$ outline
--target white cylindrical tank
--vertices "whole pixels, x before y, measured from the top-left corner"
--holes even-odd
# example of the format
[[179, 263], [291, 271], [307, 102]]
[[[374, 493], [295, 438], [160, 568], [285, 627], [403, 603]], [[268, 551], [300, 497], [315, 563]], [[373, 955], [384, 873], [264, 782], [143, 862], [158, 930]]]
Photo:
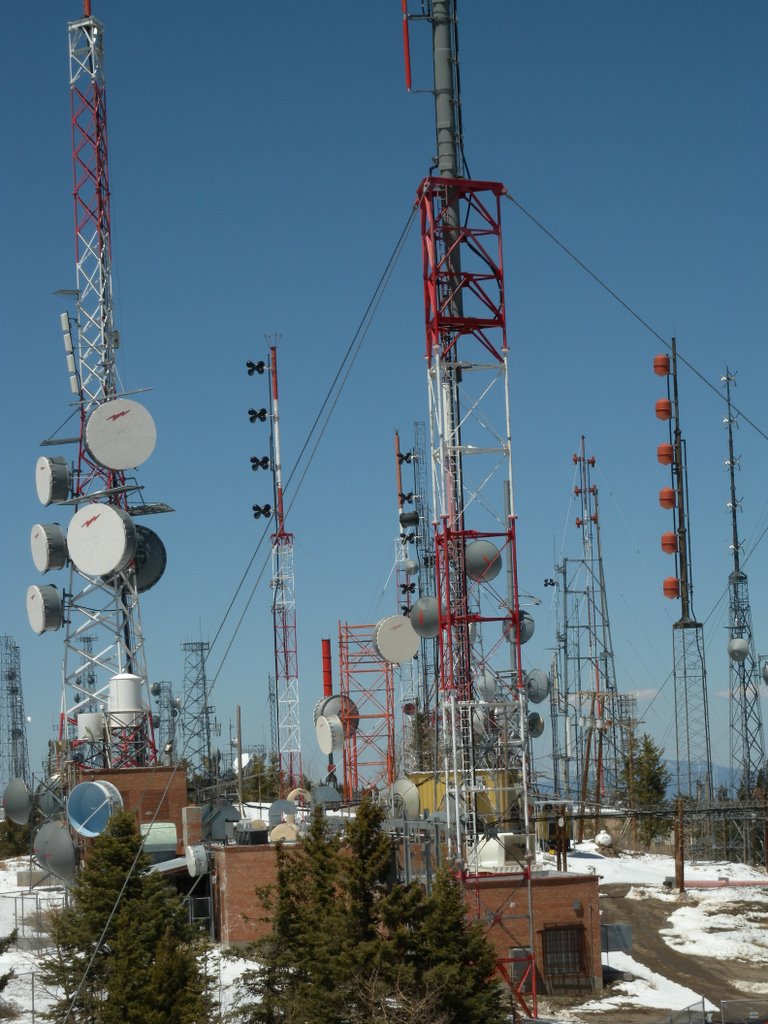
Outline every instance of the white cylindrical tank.
[[105, 730], [105, 717], [103, 712], [84, 712], [77, 715], [77, 732], [78, 740], [91, 741], [100, 741], [104, 738]]
[[144, 709], [141, 699], [142, 681], [140, 677], [129, 673], [121, 673], [110, 678], [109, 687], [108, 707], [110, 728], [133, 728], [141, 724], [144, 714]]

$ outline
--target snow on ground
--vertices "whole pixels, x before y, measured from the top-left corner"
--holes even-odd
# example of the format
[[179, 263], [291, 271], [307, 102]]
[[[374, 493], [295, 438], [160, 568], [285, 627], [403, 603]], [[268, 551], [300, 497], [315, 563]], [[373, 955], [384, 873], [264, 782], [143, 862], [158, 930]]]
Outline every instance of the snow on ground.
[[[634, 980], [615, 983], [612, 987], [611, 994], [603, 998], [592, 1000], [578, 1006], [576, 1013], [595, 1013], [628, 1006], [655, 1008], [666, 1011], [677, 1009], [683, 1009], [696, 1003], [701, 1004], [701, 996], [684, 987], [677, 984], [652, 971], [646, 966], [635, 961], [628, 955], [615, 952], [610, 954], [604, 954], [604, 962], [609, 962], [610, 966], [633, 976]], [[718, 1008], [705, 1000], [705, 1010], [715, 1010]]]
[[[672, 857], [653, 854], [622, 853], [605, 855], [600, 852], [592, 841], [579, 844], [577, 849], [568, 852], [567, 859], [568, 873], [596, 873], [604, 883], [649, 883], [662, 885], [666, 877], [674, 877], [674, 862]], [[744, 865], [725, 862], [695, 862], [685, 864], [685, 882], [694, 885], [698, 882], [717, 882], [721, 879], [744, 881], [757, 881], [768, 882], [765, 870]], [[554, 864], [554, 857], [546, 856], [548, 864]]]
[[[597, 874], [605, 884], [624, 883], [632, 886], [625, 898], [662, 900], [670, 903], [669, 924], [660, 934], [667, 944], [679, 952], [735, 960], [762, 962], [768, 961], [768, 876], [763, 869], [725, 862], [701, 862], [685, 865], [685, 882], [692, 887], [682, 894], [664, 887], [664, 880], [674, 876], [674, 858], [660, 855], [623, 853], [605, 855], [598, 850], [593, 842], [584, 842], [568, 854], [568, 872]], [[700, 994], [676, 984], [622, 953], [603, 954], [603, 963], [635, 978], [612, 985], [610, 994], [580, 1005], [569, 1014], [573, 1018], [582, 1013], [593, 1014], [627, 1006], [654, 1008], [667, 1011], [678, 1010], [701, 1003]], [[750, 992], [757, 995], [768, 994], [768, 983], [750, 986]], [[697, 888], [697, 883], [719, 884], [718, 888]], [[707, 1003], [706, 1010], [717, 1009]]]

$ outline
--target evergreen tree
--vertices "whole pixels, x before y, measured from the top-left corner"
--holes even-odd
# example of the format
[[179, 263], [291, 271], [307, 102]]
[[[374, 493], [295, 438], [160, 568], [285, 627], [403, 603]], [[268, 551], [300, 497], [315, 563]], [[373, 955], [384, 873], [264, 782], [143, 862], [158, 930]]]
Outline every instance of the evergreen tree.
[[[633, 809], [660, 811], [668, 806], [666, 795], [667, 788], [671, 779], [671, 774], [663, 759], [664, 751], [651, 738], [648, 734], [643, 734], [634, 746], [632, 759], [625, 762], [624, 777], [631, 800]], [[641, 815], [638, 830], [638, 837], [647, 847], [654, 838], [666, 835], [671, 827], [672, 819], [668, 814]]]
[[428, 1020], [433, 1024], [495, 1024], [503, 1019], [499, 987], [491, 981], [496, 959], [480, 925], [468, 923], [462, 886], [449, 873], [440, 873], [428, 898], [420, 885], [394, 885], [392, 843], [381, 827], [384, 811], [365, 799], [348, 826], [344, 845], [330, 835], [324, 815], [315, 811], [307, 838], [293, 849], [277, 848], [278, 876], [276, 887], [261, 895], [272, 921], [272, 934], [254, 949], [260, 964], [244, 979], [246, 992], [255, 999], [243, 1008], [243, 1019], [250, 1024], [292, 1024], [293, 1020], [315, 1024], [406, 1024]]
[[[70, 906], [54, 914], [52, 926], [53, 951], [41, 961], [42, 981], [60, 991], [60, 996], [47, 1016], [55, 1022], [67, 1019], [74, 1024], [204, 1024], [211, 1008], [206, 979], [198, 964], [203, 942], [188, 924], [185, 908], [172, 889], [159, 875], [148, 873], [148, 859], [139, 851], [141, 841], [134, 815], [126, 812], [112, 816], [103, 834], [94, 840], [85, 865], [72, 886]], [[174, 971], [157, 984], [162, 964], [173, 963]]]

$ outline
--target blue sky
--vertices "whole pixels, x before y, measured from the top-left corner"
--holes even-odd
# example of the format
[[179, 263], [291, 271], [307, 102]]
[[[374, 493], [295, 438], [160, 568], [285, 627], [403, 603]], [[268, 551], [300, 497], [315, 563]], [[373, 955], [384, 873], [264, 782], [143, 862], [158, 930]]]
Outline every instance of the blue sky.
[[[266, 380], [245, 376], [245, 359], [265, 357], [267, 335], [280, 334], [281, 437], [284, 465], [290, 468], [383, 272], [435, 150], [431, 96], [405, 92], [398, 1], [277, 4], [164, 0], [151, 7], [94, 0], [94, 13], [105, 25], [116, 310], [124, 386], [152, 388], [145, 401], [159, 426], [157, 450], [139, 473], [148, 500], [165, 500], [178, 511], [152, 523], [169, 548], [168, 573], [141, 601], [150, 677], [181, 683], [183, 641], [214, 637], [262, 531], [249, 508], [268, 497], [266, 479], [250, 472], [248, 457], [266, 452], [267, 430], [247, 423], [247, 407], [266, 403]], [[716, 386], [726, 365], [738, 372], [735, 404], [768, 433], [764, 295], [768, 259], [765, 113], [767, 8], [760, 2], [543, 3], [467, 0], [459, 6], [465, 149], [472, 176], [503, 181], [510, 192], [664, 337], [677, 335], [680, 353]], [[597, 461], [606, 574], [619, 688], [651, 694], [671, 671], [671, 626], [677, 608], [662, 597], [661, 580], [673, 570], [658, 541], [671, 522], [656, 500], [668, 477], [654, 456], [665, 432], [652, 411], [665, 386], [651, 371], [659, 343], [510, 203], [505, 206], [504, 237], [520, 568], [523, 589], [541, 597], [535, 637], [525, 649], [528, 666], [549, 666], [555, 617], [542, 583], [562, 556], [578, 557], [571, 456], [584, 433]], [[26, 587], [39, 579], [27, 548], [31, 524], [50, 518], [37, 501], [32, 477], [41, 439], [53, 433], [70, 412], [55, 290], [75, 286], [66, 22], [81, 13], [75, 1], [18, 5], [8, 19], [0, 105], [5, 141], [0, 199], [4, 493], [1, 526], [0, 630], [20, 643], [33, 768], [37, 769], [59, 709], [62, 635], [33, 636], [23, 607]], [[311, 731], [311, 712], [322, 686], [320, 638], [338, 635], [338, 621], [373, 622], [397, 609], [395, 593], [386, 587], [397, 533], [392, 433], [399, 428], [406, 447], [415, 421], [427, 419], [419, 238], [414, 226], [288, 521], [294, 537], [305, 763], [318, 775], [323, 765]], [[682, 422], [688, 445], [696, 613], [706, 621], [713, 751], [720, 764], [728, 760], [726, 606], [718, 603], [730, 571], [723, 402], [684, 367], [680, 379]], [[269, 742], [265, 678], [272, 664], [267, 568], [223, 666], [220, 661], [243, 609], [242, 594], [211, 653], [214, 699], [224, 736], [239, 702], [248, 743]], [[764, 472], [766, 441], [744, 423], [737, 435], [742, 537], [749, 552], [768, 523]], [[765, 541], [747, 562], [758, 649], [768, 651]], [[670, 682], [653, 701], [640, 699], [644, 727], [673, 754]], [[431, 84], [424, 29], [414, 26], [414, 87]], [[244, 589], [250, 594], [263, 559], [259, 554]]]

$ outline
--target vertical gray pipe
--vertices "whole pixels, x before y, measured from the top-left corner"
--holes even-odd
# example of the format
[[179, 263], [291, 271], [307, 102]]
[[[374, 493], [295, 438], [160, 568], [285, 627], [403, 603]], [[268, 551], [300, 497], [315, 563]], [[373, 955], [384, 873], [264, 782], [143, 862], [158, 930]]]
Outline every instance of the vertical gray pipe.
[[455, 84], [454, 66], [457, 58], [453, 51], [453, 42], [451, 28], [452, 0], [433, 0], [432, 7], [433, 52], [437, 161], [439, 175], [446, 177], [459, 177], [459, 171]]

